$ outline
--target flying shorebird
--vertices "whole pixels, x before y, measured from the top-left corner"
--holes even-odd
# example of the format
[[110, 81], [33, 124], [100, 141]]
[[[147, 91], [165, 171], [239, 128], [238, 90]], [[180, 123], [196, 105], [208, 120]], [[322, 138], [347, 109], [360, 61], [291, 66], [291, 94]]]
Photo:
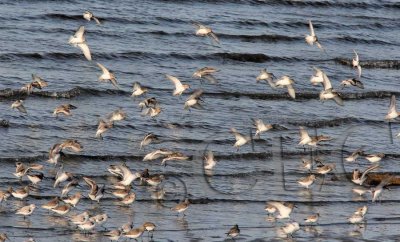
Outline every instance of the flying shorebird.
[[67, 196], [70, 191], [71, 191], [78, 186], [79, 186], [79, 180], [77, 179], [72, 179], [71, 181], [64, 186], [61, 193], [61, 197]]
[[57, 143], [56, 145], [55, 143], [49, 151], [49, 159], [46, 161], [51, 164], [57, 165], [58, 162], [61, 157], [62, 152], [62, 148], [61, 144]]
[[274, 127], [270, 124], [266, 124], [260, 119], [252, 119], [255, 129], [256, 127], [256, 132], [254, 136], [260, 138], [261, 133], [265, 132], [273, 128]]
[[84, 26], [80, 26], [73, 36], [72, 35], [69, 39], [69, 44], [73, 45], [75, 47], [79, 47], [83, 53], [87, 60], [91, 61], [92, 59], [89, 47], [88, 47], [85, 36], [85, 28]]
[[189, 158], [189, 157], [179, 152], [173, 152], [172, 154], [168, 154], [165, 158], [162, 159], [161, 165], [162, 165], [166, 166], [167, 164], [166, 162], [171, 160], [180, 161], [188, 160]]
[[307, 34], [305, 38], [306, 42], [310, 45], [313, 45], [315, 43], [319, 49], [324, 50], [320, 43], [319, 44], [318, 38], [315, 33], [314, 30], [313, 25], [310, 19], [309, 21], [309, 25], [310, 33], [308, 36]]
[[355, 151], [349, 156], [344, 159], [348, 162], [355, 162], [359, 156], [364, 155], [364, 151], [360, 148], [361, 149], [358, 149]]
[[219, 43], [219, 39], [218, 38], [210, 27], [209, 27], [197, 22], [194, 22], [193, 25], [197, 28], [195, 34], [198, 36], [206, 36], [210, 38], [216, 42], [217, 43]]
[[71, 112], [71, 110], [77, 109], [77, 107], [73, 105], [69, 104], [65, 104], [61, 105], [56, 108], [55, 109], [53, 113], [53, 116], [58, 117], [59, 114], [65, 114], [63, 115], [68, 116], [72, 115]]
[[325, 73], [323, 73], [323, 82], [324, 90], [321, 91], [319, 95], [320, 99], [320, 100], [324, 101], [325, 100], [333, 99], [338, 105], [343, 106], [343, 101], [341, 97], [341, 94], [334, 90], [329, 79]]
[[394, 176], [393, 175], [389, 175], [382, 179], [382, 180], [379, 184], [379, 185], [375, 187], [370, 190], [372, 197], [372, 202], [374, 202], [379, 198], [381, 193], [382, 193], [384, 187], [390, 185]]
[[342, 81], [341, 82], [340, 86], [343, 88], [349, 86], [353, 86], [361, 88], [359, 89], [364, 89], [364, 85], [363, 84], [359, 79], [355, 78], [349, 78], [351, 79], [347, 79]]
[[73, 174], [72, 173], [63, 171], [63, 166], [61, 166], [61, 167], [57, 173], [55, 178], [55, 182], [53, 186], [55, 188], [61, 183], [65, 181], [70, 180], [73, 178]]
[[161, 158], [163, 158], [174, 153], [175, 152], [164, 149], [160, 149], [149, 153], [144, 156], [143, 161], [147, 161], [154, 160]]
[[25, 91], [28, 95], [32, 92], [33, 88], [41, 89], [48, 86], [48, 83], [43, 79], [37, 75], [36, 74], [32, 74], [32, 82], [29, 83], [25, 85], [21, 88], [21, 91]]
[[114, 123], [114, 121], [120, 121], [126, 119], [127, 115], [121, 108], [120, 108], [116, 110], [106, 116], [106, 118], [110, 123]]
[[139, 82], [135, 82], [133, 86], [132, 97], [137, 97], [142, 95], [148, 92], [148, 88], [144, 87], [143, 88]]
[[140, 112], [141, 110], [142, 112], [143, 108], [155, 108], [158, 104], [158, 100], [157, 102], [156, 98], [152, 97], [151, 98], [147, 98], [140, 102], [139, 105], [139, 107], [141, 108]]
[[216, 164], [216, 160], [214, 159], [214, 155], [212, 151], [210, 150], [208, 151], [207, 151], [205, 156], [204, 157], [204, 169], [209, 170], [213, 169], [213, 168]]
[[102, 74], [98, 77], [98, 80], [102, 82], [110, 81], [115, 88], [119, 89], [117, 81], [115, 76], [113, 72], [109, 70], [103, 65], [99, 63], [97, 63], [98, 67], [102, 70]]
[[69, 140], [65, 140], [60, 146], [63, 150], [67, 149], [74, 152], [81, 152], [83, 148], [83, 147], [78, 140], [67, 139]]
[[366, 180], [367, 179], [366, 175], [370, 172], [380, 167], [378, 166], [380, 165], [374, 165], [376, 166], [371, 166], [367, 168], [364, 172], [361, 172], [357, 169], [356, 169], [353, 171], [352, 182], [359, 185], [363, 185], [363, 184]]
[[276, 218], [280, 219], [289, 218], [292, 211], [295, 206], [293, 203], [287, 203], [285, 204], [282, 202], [271, 201], [267, 203], [267, 204], [274, 207], [279, 211], [279, 215], [276, 216]]
[[111, 122], [105, 122], [104, 120], [100, 120], [98, 126], [95, 137], [100, 137], [102, 140], [103, 138], [102, 134], [108, 130], [109, 129], [113, 127], [113, 123]]
[[376, 153], [374, 154], [369, 154], [364, 156], [365, 158], [366, 159], [372, 163], [375, 163], [381, 161], [383, 157], [384, 159], [385, 155], [384, 153]]
[[250, 141], [251, 141], [251, 137], [250, 136], [246, 136], [238, 132], [235, 128], [231, 128], [231, 132], [235, 137], [236, 141], [234, 145], [233, 146], [237, 148], [237, 151], [239, 151], [239, 148]]
[[392, 95], [391, 98], [388, 112], [386, 116], [385, 115], [385, 120], [386, 120], [390, 121], [395, 119], [399, 117], [400, 113], [400, 112], [397, 111], [396, 104], [396, 99], [395, 95]]
[[203, 90], [202, 89], [198, 89], [194, 91], [193, 92], [188, 98], [185, 102], [184, 107], [185, 110], [189, 110], [190, 112], [190, 108], [199, 109], [204, 109], [202, 105], [201, 106], [200, 101], [202, 101], [201, 96], [203, 94]]
[[299, 145], [304, 145], [302, 146], [309, 145], [307, 146], [317, 147], [317, 144], [322, 141], [327, 141], [332, 139], [328, 136], [321, 135], [317, 136], [309, 136], [308, 132], [306, 131], [304, 127], [300, 126], [300, 140]]
[[158, 141], [158, 137], [155, 135], [151, 133], [150, 133], [146, 135], [143, 139], [140, 144], [140, 149], [145, 149], [143, 148], [153, 142]]
[[194, 78], [200, 78], [201, 80], [204, 79], [208, 81], [212, 84], [217, 84], [218, 82], [218, 81], [212, 74], [220, 70], [217, 69], [212, 67], [204, 67], [195, 71], [192, 76]]
[[87, 183], [90, 188], [90, 192], [89, 192], [88, 196], [91, 200], [96, 201], [99, 203], [100, 199], [104, 196], [105, 187], [104, 183], [100, 188], [95, 181], [87, 177], [83, 177], [84, 181]]
[[98, 18], [94, 16], [92, 12], [88, 11], [85, 11], [83, 14], [83, 18], [87, 20], [87, 21], [91, 21], [92, 18], [96, 23], [98, 25], [100, 25], [101, 24]]
[[271, 83], [275, 77], [273, 73], [268, 72], [266, 68], [265, 68], [261, 70], [259, 74], [256, 78], [257, 83], [261, 81], [267, 81], [271, 86]]
[[27, 111], [23, 104], [23, 100], [16, 100], [16, 101], [12, 103], [11, 108], [13, 109], [17, 109], [19, 111], [23, 113], [27, 113]]
[[288, 91], [289, 96], [295, 99], [295, 91], [293, 87], [293, 84], [296, 82], [288, 76], [285, 75], [275, 81], [275, 83], [272, 81], [267, 80], [271, 87], [274, 88], [284, 88], [286, 87]]
[[166, 78], [170, 80], [175, 86], [175, 89], [173, 93], [174, 96], [180, 96], [186, 89], [190, 88], [190, 85], [186, 84], [182, 84], [180, 80], [177, 78], [173, 76], [166, 74]]
[[354, 50], [353, 50], [355, 55], [354, 56], [352, 60], [352, 64], [353, 68], [357, 68], [358, 72], [358, 78], [361, 78], [361, 75], [362, 69], [360, 65], [359, 57], [356, 51]]
[[314, 72], [312, 76], [311, 75], [310, 81], [312, 84], [313, 85], [318, 85], [319, 83], [323, 83], [324, 81], [324, 76], [323, 78], [324, 73], [321, 69], [314, 67], [313, 66]]
[[300, 229], [300, 227], [299, 223], [295, 222], [290, 222], [279, 228], [277, 230], [278, 237], [283, 238], [291, 236], [293, 236], [291, 235]]

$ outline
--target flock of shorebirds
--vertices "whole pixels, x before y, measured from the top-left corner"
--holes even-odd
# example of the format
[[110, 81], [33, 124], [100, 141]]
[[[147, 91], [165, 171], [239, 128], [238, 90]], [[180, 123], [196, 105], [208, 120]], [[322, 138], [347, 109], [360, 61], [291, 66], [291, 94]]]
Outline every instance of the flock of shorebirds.
[[[99, 214], [91, 214], [87, 211], [73, 215], [68, 214], [77, 207], [82, 197], [98, 202], [103, 198], [106, 189], [104, 184], [97, 184], [95, 180], [88, 177], [81, 177], [89, 189], [87, 196], [80, 191], [68, 196], [76, 187], [80, 187], [78, 178], [68, 171], [61, 164], [54, 178], [54, 190], [56, 191], [61, 184], [65, 184], [61, 190], [61, 195], [41, 205], [41, 209], [46, 209], [60, 216], [66, 216], [72, 225], [86, 232], [90, 232], [107, 221], [108, 217], [107, 213]], [[155, 187], [159, 186], [165, 178], [162, 174], [150, 174], [148, 169], [142, 172], [134, 172], [124, 163], [109, 166], [108, 171], [120, 180], [116, 183], [111, 185], [112, 195], [119, 199], [122, 206], [128, 206], [135, 201], [136, 195], [132, 189], [134, 181], [138, 180], [142, 184]], [[380, 184], [369, 189], [364, 187], [369, 172], [379, 168], [379, 161], [384, 158], [384, 154], [367, 154], [361, 148], [345, 159], [349, 162], [355, 162], [360, 156], [374, 164], [363, 171], [356, 169], [352, 173], [352, 181], [358, 186], [352, 190], [361, 196], [368, 192], [372, 193], [372, 201], [376, 201], [380, 196], [384, 187], [390, 184], [392, 176], [385, 177]], [[0, 191], [0, 202], [7, 200], [10, 196], [22, 200], [28, 197], [32, 189], [40, 189], [39, 184], [45, 177], [43, 173], [44, 166], [40, 164], [25, 164], [17, 161], [14, 176], [21, 180], [26, 176], [32, 184], [16, 189], [10, 188], [4, 191]], [[116, 229], [104, 232], [103, 235], [115, 242], [122, 237], [136, 239], [141, 238], [146, 231], [153, 237], [153, 233], [156, 229], [156, 225], [151, 222], [144, 222], [139, 227], [133, 227], [132, 223], [127, 223]], [[341, 93], [334, 88], [325, 72], [318, 68], [314, 67], [314, 73], [310, 80], [313, 85], [323, 85], [319, 96], [322, 101], [333, 99], [339, 106], [344, 104]], [[334, 164], [325, 164], [320, 160], [303, 160], [302, 168], [310, 172], [308, 176], [298, 180], [299, 185], [307, 189], [313, 184], [318, 174], [324, 175], [329, 173], [336, 168]], [[263, 68], [256, 78], [257, 82], [264, 81], [274, 88], [286, 88], [290, 97], [294, 99], [296, 95], [294, 87], [295, 81], [287, 75], [277, 78], [270, 72]], [[236, 140], [233, 146], [238, 150], [242, 146], [249, 143], [253, 138], [258, 138], [267, 131], [273, 129], [273, 125], [265, 123], [260, 119], [254, 119], [255, 137], [239, 133], [235, 128], [230, 129]], [[61, 143], [54, 144], [50, 149], [48, 163], [57, 166], [62, 156], [64, 151], [79, 152], [84, 148], [77, 140], [67, 140]], [[167, 161], [187, 160], [190, 158], [182, 153], [164, 149], [160, 149], [151, 152], [144, 156], [143, 161], [160, 160], [162, 165], [167, 165]], [[275, 219], [288, 219], [295, 205], [291, 203], [273, 201], [269, 201], [264, 209]], [[112, 128], [115, 122], [126, 119], [126, 114], [122, 109], [118, 109], [99, 121], [95, 136], [102, 139], [105, 132]], [[85, 37], [85, 26], [80, 26], [74, 35], [70, 37], [69, 43], [81, 50], [87, 60], [92, 61], [90, 50]], [[161, 113], [161, 107], [156, 98], [152, 97], [143, 99], [139, 104], [143, 115], [155, 117]], [[354, 50], [353, 66], [357, 71], [356, 77], [343, 80], [340, 84], [342, 88], [351, 86], [363, 89], [364, 85], [361, 81], [361, 67], [358, 54]], [[321, 142], [330, 140], [329, 136], [310, 136], [304, 127], [300, 127], [300, 146], [314, 148]], [[195, 71], [192, 78], [199, 78], [212, 84], [218, 83], [217, 79], [213, 76], [218, 70], [212, 67], [205, 67]], [[184, 109], [202, 109], [202, 88], [193, 91], [184, 104]], [[38, 75], [32, 74], [32, 82], [23, 86], [21, 91], [28, 95], [36, 89], [41, 89], [47, 87], [48, 83]], [[300, 229], [300, 224], [294, 221], [290, 221], [276, 230], [279, 237], [285, 237], [290, 236]], [[114, 87], [119, 88], [115, 74], [102, 64], [96, 63], [102, 72], [98, 79], [104, 82], [110, 82]], [[210, 27], [195, 22], [196, 36], [208, 36], [214, 43], [219, 44], [219, 39]], [[173, 96], [181, 96], [190, 86], [181, 82], [177, 77], [168, 74], [164, 76], [175, 85]], [[359, 224], [363, 223], [368, 207], [364, 206], [356, 210], [348, 219], [349, 223]], [[310, 33], [304, 38], [309, 45], [315, 45], [320, 49], [325, 51], [318, 39], [311, 21], [309, 21]], [[56, 117], [60, 115], [70, 116], [77, 107], [70, 104], [64, 104], [55, 108], [53, 113]], [[384, 119], [391, 121], [399, 117], [400, 113], [396, 108], [396, 98], [392, 95], [388, 113]], [[31, 204], [20, 208], [14, 213], [27, 218], [36, 211], [37, 205]], [[212, 151], [207, 151], [204, 160], [204, 169], [211, 170], [217, 164]], [[170, 209], [184, 215], [190, 204], [190, 199], [186, 199]], [[158, 140], [155, 134], [150, 133], [145, 136], [140, 144], [140, 150]], [[133, 86], [132, 97], [138, 97], [148, 92], [147, 88], [136, 82]], [[18, 100], [12, 103], [11, 107], [23, 113], [27, 113], [23, 100]], [[236, 224], [225, 234], [232, 239], [240, 235], [240, 227]], [[318, 224], [319, 214], [314, 214], [304, 219], [306, 224]], [[102, 22], [87, 10], [82, 16], [89, 21], [94, 20], [99, 26]], [[165, 191], [157, 191], [152, 194], [153, 199], [163, 199]], [[0, 242], [8, 238], [6, 233], [0, 233]], [[316, 168], [312, 169], [315, 161]], [[29, 241], [35, 241], [32, 237]]]

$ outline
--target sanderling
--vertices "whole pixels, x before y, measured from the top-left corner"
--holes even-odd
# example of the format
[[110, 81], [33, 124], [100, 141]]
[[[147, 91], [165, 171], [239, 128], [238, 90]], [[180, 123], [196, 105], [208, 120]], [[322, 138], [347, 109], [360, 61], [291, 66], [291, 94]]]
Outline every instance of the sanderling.
[[236, 150], [239, 151], [239, 148], [250, 141], [251, 141], [251, 137], [246, 135], [244, 135], [238, 132], [235, 128], [231, 128], [231, 132], [235, 137], [236, 142], [235, 143], [233, 146], [238, 149]]
[[139, 178], [140, 178], [140, 173], [137, 172], [133, 173], [132, 172], [129, 168], [124, 162], [123, 164], [118, 166], [119, 170], [120, 169], [122, 176], [121, 175], [122, 180], [117, 183], [123, 185], [125, 186], [128, 186], [134, 181]]
[[349, 156], [344, 159], [348, 162], [355, 162], [359, 156], [364, 155], [364, 151], [360, 148], [361, 149], [358, 149], [355, 151]]
[[183, 216], [185, 216], [185, 212], [188, 208], [190, 204], [190, 202], [188, 198], [187, 197], [184, 201], [178, 204], [172, 208], [170, 209], [173, 211], [179, 212], [178, 213], [178, 217], [180, 213], [183, 213]]
[[271, 201], [267, 203], [267, 204], [274, 207], [279, 211], [279, 215], [278, 215], [275, 217], [279, 219], [290, 218], [290, 214], [295, 206], [293, 203], [286, 203], [274, 201]]
[[99, 136], [102, 140], [103, 138], [103, 133], [104, 133], [109, 129], [113, 127], [113, 123], [111, 122], [107, 122], [101, 119], [100, 121], [99, 119], [99, 123], [98, 125], [95, 137], [98, 138]]
[[80, 214], [79, 214], [72, 216], [69, 218], [70, 222], [76, 225], [78, 225], [86, 223], [89, 219], [89, 213], [86, 211], [85, 211]]
[[15, 190], [12, 189], [12, 188], [8, 191], [10, 191], [12, 196], [16, 198], [21, 199], [21, 200], [25, 198], [29, 195], [29, 190], [30, 192], [29, 186], [25, 186], [25, 187]]
[[91, 217], [90, 216], [89, 221], [95, 222], [97, 225], [101, 225], [105, 223], [107, 221], [108, 217], [109, 216], [105, 213], [101, 214], [99, 214]]
[[185, 110], [189, 110], [190, 112], [190, 108], [199, 109], [204, 109], [202, 105], [200, 104], [201, 98], [202, 93], [203, 95], [203, 91], [202, 89], [198, 89], [194, 91], [193, 92], [188, 98], [185, 102], [184, 107]]
[[213, 169], [213, 168], [216, 164], [216, 160], [214, 159], [214, 155], [212, 151], [210, 150], [208, 151], [207, 151], [205, 156], [204, 157], [204, 169], [209, 170]]
[[65, 181], [70, 180], [73, 178], [73, 174], [72, 173], [63, 171], [63, 166], [61, 166], [61, 167], [57, 173], [55, 179], [55, 181], [53, 187], [55, 188], [61, 183]]
[[100, 67], [102, 71], [102, 73], [98, 78], [99, 81], [110, 81], [115, 88], [119, 89], [117, 81], [115, 76], [113, 72], [109, 70], [103, 65], [99, 63], [97, 63], [98, 67]]
[[49, 210], [56, 208], [59, 204], [60, 200], [58, 197], [56, 197], [54, 198], [48, 202], [40, 206], [43, 208]]
[[204, 67], [197, 70], [193, 73], [192, 77], [197, 78], [199, 78], [204, 79], [208, 81], [212, 84], [214, 84], [218, 83], [218, 81], [212, 74], [218, 71], [220, 71], [215, 68], [211, 67]]
[[349, 222], [353, 224], [356, 224], [363, 223], [364, 219], [364, 216], [357, 213], [355, 213], [351, 215], [348, 219]]
[[124, 234], [125, 237], [130, 238], [136, 239], [142, 236], [143, 232], [145, 231], [145, 227], [143, 225], [138, 228], [131, 229], [131, 230], [125, 233]]
[[[118, 198], [124, 198], [129, 194], [132, 187], [130, 186], [132, 185], [125, 186], [121, 184], [122, 188], [121, 186], [122, 189], [118, 188], [118, 189], [113, 190], [112, 195], [113, 195]], [[119, 184], [118, 185], [119, 187]]]
[[317, 213], [309, 216], [305, 219], [304, 218], [305, 222], [306, 223], [317, 223], [319, 219], [320, 215], [321, 214]]
[[385, 154], [383, 153], [374, 153], [376, 154], [371, 154], [365, 155], [365, 160], [366, 158], [369, 162], [373, 163], [376, 163], [382, 160], [385, 156]]
[[36, 207], [36, 205], [34, 204], [32, 204], [25, 206], [17, 210], [15, 214], [19, 215], [23, 215], [25, 219], [26, 216], [28, 216], [32, 214]]
[[78, 225], [78, 226], [81, 230], [86, 231], [92, 230], [95, 226], [96, 224], [92, 221], [85, 221], [87, 222]]
[[108, 231], [102, 234], [107, 237], [112, 241], [118, 241], [122, 234], [122, 233], [120, 229], [116, 229], [114, 230]]
[[71, 112], [71, 110], [73, 110], [77, 108], [76, 106], [69, 104], [65, 104], [61, 105], [55, 108], [55, 110], [53, 112], [53, 116], [58, 117], [59, 114], [65, 114], [63, 115], [68, 116], [72, 115]]
[[351, 79], [346, 79], [342, 81], [341, 80], [340, 86], [343, 88], [349, 86], [353, 86], [361, 88], [359, 89], [364, 89], [364, 85], [359, 79], [353, 78], [349, 78]]
[[307, 34], [305, 38], [306, 42], [310, 45], [313, 45], [315, 43], [319, 49], [323, 50], [323, 48], [321, 44], [319, 42], [318, 38], [315, 33], [312, 22], [311, 21], [310, 19], [309, 21], [309, 25], [310, 33], [308, 36]]
[[96, 201], [99, 203], [100, 199], [104, 196], [105, 187], [104, 183], [100, 188], [95, 181], [87, 177], [83, 177], [83, 178], [90, 188], [90, 192], [89, 192], [88, 196], [91, 200]]
[[139, 82], [135, 82], [133, 86], [132, 97], [137, 97], [142, 95], [148, 92], [148, 88], [144, 87], [143, 88]]
[[158, 141], [158, 137], [155, 135], [151, 133], [150, 133], [146, 135], [143, 139], [140, 144], [140, 149], [142, 149], [146, 146], [153, 142]]
[[216, 43], [219, 43], [219, 39], [218, 38], [210, 27], [209, 27], [197, 22], [193, 22], [193, 25], [197, 28], [195, 34], [198, 36], [206, 36], [213, 39]]
[[225, 234], [229, 237], [234, 238], [240, 235], [240, 230], [238, 225], [236, 224]]
[[108, 121], [109, 122], [114, 123], [112, 122], [124, 120], [128, 117], [127, 116], [126, 112], [124, 112], [121, 108], [118, 109], [110, 113], [106, 116], [106, 118]]
[[265, 132], [273, 128], [273, 125], [269, 124], [265, 124], [261, 119], [252, 119], [255, 129], [256, 127], [256, 132], [254, 136], [260, 138], [261, 133]]
[[148, 116], [153, 118], [157, 116], [161, 113], [162, 109], [158, 106], [156, 107], [151, 107], [146, 109], [142, 114], [142, 116]]
[[42, 173], [39, 173], [35, 174], [27, 174], [28, 179], [35, 185], [42, 181], [44, 177], [44, 174]]
[[147, 230], [149, 235], [150, 233], [151, 231], [151, 238], [153, 237], [153, 233], [156, 227], [156, 225], [154, 223], [150, 222], [145, 222], [144, 224], [143, 222], [143, 227], [144, 225], [146, 232]]
[[336, 165], [334, 164], [327, 164], [320, 167], [317, 167], [316, 171], [318, 174], [322, 174], [323, 175], [327, 174], [332, 171], [332, 170], [336, 168]]
[[134, 192], [130, 192], [128, 195], [123, 198], [120, 202], [125, 205], [129, 205], [133, 203], [136, 199], [136, 194]]
[[64, 205], [58, 205], [57, 207], [50, 209], [52, 211], [60, 215], [64, 215], [68, 213], [70, 211], [71, 207], [71, 206], [67, 204], [62, 204]]
[[312, 167], [312, 160], [307, 160], [309, 159], [302, 158], [302, 161], [301, 168], [306, 170], [310, 171]]
[[23, 113], [27, 113], [27, 111], [23, 104], [25, 102], [22, 100], [17, 100], [11, 104], [11, 108], [13, 109], [17, 109], [18, 111]]
[[395, 95], [392, 95], [391, 98], [388, 112], [386, 116], [385, 115], [385, 119], [390, 121], [391, 120], [396, 119], [398, 116], [399, 118], [400, 112], [397, 111], [396, 106], [396, 99]]
[[64, 199], [63, 198], [63, 202], [70, 205], [74, 207], [76, 207], [76, 206], [79, 202], [82, 196], [81, 192], [78, 192], [73, 195]]
[[92, 59], [89, 47], [88, 47], [85, 36], [85, 28], [84, 26], [80, 26], [77, 30], [74, 35], [70, 37], [69, 42], [69, 44], [73, 45], [75, 47], [79, 47], [87, 60], [91, 61]]
[[6, 240], [10, 240], [8, 237], [6, 233], [0, 233], [0, 242], [5, 242]]
[[152, 186], [157, 186], [165, 179], [164, 175], [160, 174], [162, 175], [153, 175], [148, 178], [145, 178], [144, 181], [148, 184]]
[[87, 20], [87, 21], [91, 21], [92, 18], [96, 23], [96, 24], [100, 25], [101, 24], [98, 18], [94, 16], [92, 12], [88, 11], [85, 11], [83, 14], [83, 18]]
[[297, 182], [302, 186], [308, 189], [314, 182], [316, 178], [314, 174], [312, 174], [306, 177], [300, 178]]
[[356, 184], [361, 185], [365, 182], [367, 178], [366, 175], [370, 172], [380, 167], [378, 166], [380, 165], [374, 165], [376, 166], [371, 166], [366, 169], [365, 171], [360, 174], [359, 170], [357, 169], [356, 168], [353, 172], [352, 182], [354, 182]]
[[292, 223], [288, 223], [283, 226], [279, 228], [278, 227], [277, 233], [278, 237], [280, 237], [282, 238], [291, 236], [293, 236], [291, 235], [300, 229], [300, 227], [299, 223], [295, 222], [290, 222]]
[[175, 86], [175, 89], [173, 93], [174, 96], [180, 96], [186, 89], [190, 88], [190, 85], [186, 84], [182, 84], [180, 80], [177, 78], [173, 76], [166, 74], [166, 78], [170, 80]]
[[353, 50], [355, 55], [354, 56], [352, 60], [352, 64], [353, 68], [357, 68], [358, 72], [358, 78], [362, 77], [361, 76], [362, 69], [360, 65], [359, 57], [356, 51], [354, 50]]
[[321, 135], [317, 136], [309, 136], [308, 132], [307, 131], [304, 127], [300, 126], [299, 128], [300, 136], [300, 141], [298, 144], [303, 146], [307, 145], [309, 146], [316, 147], [318, 143], [324, 141], [328, 141], [332, 139], [328, 136]]

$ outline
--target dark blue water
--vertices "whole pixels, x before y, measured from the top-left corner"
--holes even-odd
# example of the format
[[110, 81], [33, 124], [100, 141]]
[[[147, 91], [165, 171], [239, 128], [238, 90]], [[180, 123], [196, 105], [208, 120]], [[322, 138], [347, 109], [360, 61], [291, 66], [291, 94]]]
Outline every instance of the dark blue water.
[[[23, 186], [13, 174], [15, 161], [45, 164], [45, 179], [24, 203], [12, 198], [1, 206], [0, 232], [6, 232], [12, 241], [23, 241], [30, 237], [40, 241], [76, 241], [106, 241], [99, 226], [87, 237], [69, 223], [67, 218], [49, 213], [39, 207], [61, 192], [52, 188], [54, 168], [46, 163], [50, 146], [66, 139], [78, 139], [85, 149], [79, 154], [67, 153], [62, 161], [64, 168], [80, 179], [82, 193], [87, 194], [88, 190], [81, 176], [88, 176], [110, 188], [113, 179], [107, 171], [109, 165], [124, 162], [134, 171], [149, 169], [151, 173], [163, 173], [167, 177], [163, 185], [168, 194], [162, 203], [153, 202], [148, 186], [134, 185], [138, 200], [129, 207], [121, 207], [110, 193], [99, 205], [84, 199], [69, 215], [89, 210], [92, 215], [105, 211], [111, 217], [104, 226], [107, 230], [116, 228], [131, 220], [136, 227], [148, 220], [157, 224], [154, 241], [220, 241], [225, 239], [225, 234], [233, 224], [239, 224], [242, 234], [238, 240], [247, 241], [259, 239], [268, 241], [276, 237], [276, 229], [287, 221], [269, 222], [264, 207], [266, 200], [294, 201], [297, 207], [290, 218], [300, 223], [302, 228], [293, 238], [300, 241], [382, 240], [395, 242], [400, 215], [396, 208], [399, 204], [397, 188], [383, 191], [381, 203], [371, 203], [370, 193], [360, 199], [350, 191], [354, 186], [345, 176], [356, 168], [364, 169], [371, 164], [363, 158], [357, 164], [342, 163], [342, 157], [361, 147], [368, 153], [381, 152], [386, 153], [378, 172], [400, 172], [400, 139], [390, 139], [400, 132], [399, 123], [392, 123], [390, 128], [384, 120], [392, 93], [400, 94], [399, 70], [400, 66], [399, 37], [400, 4], [396, 1], [277, 1], [206, 1], [121, 1], [115, 2], [93, 1], [20, 1], [0, 2], [0, 119], [8, 121], [8, 127], [0, 127], [0, 189]], [[311, 154], [299, 146], [298, 126], [305, 126], [311, 134], [331, 135], [332, 140], [321, 145], [312, 154], [321, 156], [327, 163], [335, 163], [337, 180], [327, 177], [323, 184], [320, 176], [309, 192], [298, 186], [297, 180], [307, 175], [300, 167], [302, 157], [309, 158]], [[309, 84], [313, 66], [323, 69], [331, 79], [333, 85], [343, 93], [345, 106], [341, 107], [330, 101], [322, 103], [317, 99], [321, 88]], [[172, 96], [173, 87], [164, 74], [177, 76], [194, 89], [204, 89], [204, 110], [185, 111], [183, 106], [188, 94], [180, 98]], [[252, 126], [251, 118], [260, 118], [279, 127], [262, 135], [260, 140], [254, 140], [254, 149], [248, 144], [238, 151], [232, 146], [235, 141], [229, 130], [233, 127], [248, 135]], [[134, 81], [150, 88], [146, 97], [156, 97], [161, 103], [162, 113], [154, 119], [142, 116], [137, 103], [143, 98], [132, 99], [130, 95]], [[291, 100], [284, 89], [273, 89], [264, 83], [256, 83], [255, 78], [264, 67], [278, 76], [288, 75], [294, 78], [297, 100]], [[167, 167], [161, 167], [159, 161], [143, 162], [142, 158], [146, 153], [158, 148], [166, 148], [182, 152], [191, 158], [187, 161], [170, 161]], [[103, 141], [95, 138], [98, 120], [120, 107], [129, 117], [106, 132]], [[353, 87], [340, 90], [340, 80], [355, 77], [356, 71], [350, 67], [353, 49], [359, 53], [363, 72], [364, 91]], [[79, 49], [68, 45], [68, 39], [80, 25], [85, 25], [87, 41], [94, 61], [87, 61]], [[49, 86], [28, 96], [17, 91], [30, 80], [32, 72], [48, 80]], [[191, 78], [194, 71], [205, 66], [212, 66], [221, 70], [214, 76], [220, 81], [217, 86]], [[115, 72], [121, 90], [115, 90], [111, 84], [96, 81], [101, 72], [95, 62], [101, 63]], [[356, 208], [368, 204], [367, 224], [362, 228], [348, 224], [347, 219]], [[195, 36], [194, 20], [212, 27], [222, 43], [216, 46], [209, 38]], [[327, 53], [306, 44], [304, 37], [308, 32], [308, 20], [312, 20], [318, 37]], [[213, 150], [219, 162], [211, 174], [204, 174], [202, 157], [206, 149]], [[193, 201], [184, 220], [168, 209], [186, 197]], [[53, 108], [68, 102], [78, 107], [70, 117], [52, 117]], [[157, 134], [161, 141], [139, 151], [140, 141], [148, 131]], [[13, 212], [27, 203], [39, 206], [29, 218], [16, 217]], [[303, 226], [304, 217], [317, 212], [321, 214], [319, 225], [310, 227]], [[104, 23], [99, 26], [82, 18], [84, 10], [91, 10]], [[28, 115], [10, 109], [11, 103], [23, 98]], [[22, 184], [29, 184], [25, 177]]]

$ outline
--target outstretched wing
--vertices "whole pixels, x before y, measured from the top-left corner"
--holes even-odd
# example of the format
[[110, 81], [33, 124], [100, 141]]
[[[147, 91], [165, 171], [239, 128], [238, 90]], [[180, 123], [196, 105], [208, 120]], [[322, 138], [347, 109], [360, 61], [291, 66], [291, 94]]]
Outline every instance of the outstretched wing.
[[101, 68], [101, 69], [104, 74], [109, 74], [109, 71], [106, 67], [99, 63], [96, 64]]
[[332, 89], [332, 86], [330, 81], [328, 77], [325, 73], [322, 73], [323, 78], [323, 82], [324, 90], [327, 90]]
[[309, 24], [310, 34], [311, 36], [315, 36], [315, 34], [312, 22], [310, 21], [312, 20], [309, 20]]
[[82, 51], [84, 55], [87, 60], [91, 61], [92, 59], [89, 47], [88, 46], [86, 43], [87, 42], [79, 44], [78, 45], [78, 46]]
[[390, 102], [389, 109], [389, 113], [393, 113], [392, 112], [394, 113], [397, 112], [396, 105], [396, 99], [395, 95], [392, 95]]
[[168, 79], [174, 84], [176, 89], [180, 89], [182, 86], [182, 85], [181, 81], [177, 78], [173, 76], [167, 74], [165, 75], [167, 79]]

